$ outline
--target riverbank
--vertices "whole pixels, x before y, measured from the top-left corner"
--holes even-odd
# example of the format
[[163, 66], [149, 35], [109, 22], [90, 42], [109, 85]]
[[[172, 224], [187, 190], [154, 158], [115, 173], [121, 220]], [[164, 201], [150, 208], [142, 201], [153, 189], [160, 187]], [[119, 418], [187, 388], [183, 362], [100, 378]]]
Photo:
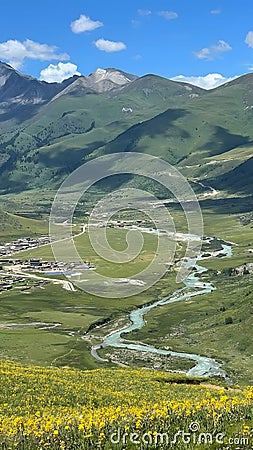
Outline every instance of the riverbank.
[[[208, 269], [196, 264], [196, 260], [190, 260], [185, 264], [195, 271], [189, 275], [184, 282], [186, 287], [176, 291], [171, 295], [155, 302], [132, 311], [129, 316], [130, 324], [118, 330], [114, 331], [105, 337], [101, 345], [92, 346], [92, 355], [99, 360], [103, 359], [98, 355], [99, 348], [111, 347], [131, 350], [136, 352], [140, 352], [177, 358], [181, 358], [194, 361], [195, 365], [187, 371], [187, 375], [198, 376], [218, 376], [230, 381], [226, 373], [222, 368], [222, 364], [213, 359], [193, 353], [186, 353], [169, 350], [160, 349], [143, 343], [130, 342], [125, 339], [125, 335], [141, 329], [145, 326], [144, 316], [157, 307], [187, 300], [196, 296], [207, 294], [211, 292], [216, 288], [210, 283], [202, 282], [198, 276]], [[232, 246], [221, 243], [222, 249], [223, 257], [231, 257], [232, 253]], [[144, 231], [154, 233], [152, 229]], [[201, 259], [201, 254], [198, 259]], [[119, 362], [117, 364], [123, 364]]]

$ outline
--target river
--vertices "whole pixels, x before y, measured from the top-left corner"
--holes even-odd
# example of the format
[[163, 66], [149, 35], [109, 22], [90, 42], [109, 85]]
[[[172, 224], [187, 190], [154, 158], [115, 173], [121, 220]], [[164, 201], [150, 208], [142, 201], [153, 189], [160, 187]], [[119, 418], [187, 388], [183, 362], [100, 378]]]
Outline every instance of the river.
[[[146, 306], [141, 307], [132, 311], [129, 316], [130, 321], [130, 325], [126, 326], [107, 335], [101, 345], [93, 347], [92, 353], [95, 357], [97, 349], [106, 347], [123, 348], [142, 352], [146, 352], [155, 354], [187, 359], [196, 362], [195, 366], [188, 370], [187, 374], [193, 376], [219, 376], [229, 381], [226, 373], [222, 368], [222, 364], [214, 359], [196, 354], [191, 353], [179, 352], [161, 349], [142, 343], [137, 343], [125, 340], [122, 336], [132, 332], [133, 331], [142, 329], [145, 325], [144, 316], [153, 309], [168, 304], [187, 300], [190, 298], [211, 293], [216, 288], [210, 283], [200, 281], [199, 275], [208, 270], [197, 264], [195, 260], [189, 260], [187, 264], [195, 267], [195, 272], [190, 274], [184, 282], [185, 286], [181, 289], [175, 291], [174, 293]], [[229, 257], [233, 254], [231, 245], [221, 244], [223, 249], [224, 257]]]

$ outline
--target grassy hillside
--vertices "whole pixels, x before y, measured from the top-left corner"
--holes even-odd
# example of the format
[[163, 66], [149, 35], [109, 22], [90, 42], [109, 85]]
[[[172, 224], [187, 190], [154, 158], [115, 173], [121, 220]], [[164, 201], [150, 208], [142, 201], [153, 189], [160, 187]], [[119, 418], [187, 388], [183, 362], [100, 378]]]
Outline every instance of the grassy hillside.
[[239, 165], [235, 168], [222, 175], [220, 175], [215, 179], [210, 182], [219, 189], [227, 190], [230, 193], [245, 193], [252, 194], [253, 188], [252, 189], [253, 183], [253, 157], [251, 157]]
[[[251, 92], [253, 84], [253, 75], [246, 76], [211, 91], [207, 91], [182, 83], [178, 83], [152, 75], [147, 75], [113, 91], [99, 94], [90, 92], [64, 91], [40, 109], [36, 116], [0, 136], [1, 157], [0, 162], [1, 182], [0, 187], [1, 192], [19, 192], [36, 187], [56, 188], [65, 176], [88, 159], [105, 153], [135, 151], [148, 153], [161, 157], [180, 168], [185, 175], [192, 178], [212, 181], [217, 178], [217, 187], [226, 189], [226, 181], [219, 178], [234, 169], [248, 159], [252, 154], [253, 131], [252, 124], [253, 118]], [[241, 186], [240, 192], [245, 193], [249, 191], [250, 181], [246, 187]], [[241, 177], [240, 171], [232, 173], [236, 179]]]
[[10, 241], [15, 239], [19, 237], [40, 235], [43, 234], [48, 233], [48, 226], [47, 221], [43, 220], [39, 220], [31, 219], [20, 216], [2, 211], [0, 211], [0, 242]]
[[[132, 151], [145, 152], [161, 157], [180, 168], [185, 175], [191, 178], [214, 181], [218, 177], [217, 186], [226, 191], [227, 181], [221, 177], [234, 169], [252, 156], [253, 128], [252, 93], [253, 75], [249, 74], [211, 91], [207, 91], [184, 83], [178, 83], [153, 75], [147, 75], [136, 80], [123, 87], [99, 94], [76, 89], [63, 91], [40, 109], [34, 117], [19, 124], [0, 136], [0, 171], [1, 175], [0, 192], [20, 192], [38, 187], [51, 188], [58, 186], [66, 175], [88, 159], [106, 153]], [[242, 194], [249, 192], [250, 181], [246, 181], [247, 186], [239, 186]], [[241, 170], [232, 173], [236, 180], [241, 178]]]
[[154, 116], [167, 108], [169, 104], [183, 104], [189, 100], [192, 95], [200, 95], [206, 91], [200, 89], [177, 83], [151, 75], [137, 80], [131, 83], [131, 88], [126, 87], [104, 94], [75, 92], [57, 96], [45, 106], [41, 107], [39, 113], [32, 119], [2, 135], [0, 139], [2, 183], [2, 192], [10, 191], [19, 192], [28, 188], [44, 185], [55, 186], [64, 175], [70, 172], [84, 161], [95, 149], [99, 148], [133, 125]]
[[[105, 151], [109, 153], [115, 151], [139, 151], [154, 154], [163, 158], [174, 164], [179, 164], [183, 167], [191, 165], [193, 174], [196, 166], [207, 158], [214, 161], [218, 158], [226, 158], [226, 154], [234, 149], [250, 144], [253, 139], [252, 128], [252, 111], [243, 107], [244, 90], [236, 86], [233, 92], [228, 88], [212, 91], [181, 106], [171, 108], [151, 119], [135, 126], [123, 133], [100, 150], [101, 154]], [[238, 149], [238, 158], [240, 158], [240, 149]]]
[[[115, 448], [119, 450], [136, 448], [136, 441], [140, 441], [138, 448], [167, 448], [174, 440], [173, 448], [183, 450], [190, 447], [183, 439], [182, 433], [190, 433], [191, 448], [216, 449], [218, 442], [230, 449], [251, 448], [252, 408], [253, 391], [250, 387], [242, 389], [237, 387], [224, 388], [220, 385], [208, 384], [202, 379], [184, 377], [180, 375], [169, 375], [162, 372], [143, 370], [102, 370], [81, 372], [76, 370], [32, 367], [23, 367], [10, 362], [2, 362], [0, 368], [1, 393], [0, 397], [1, 409], [1, 433], [0, 442], [3, 448], [23, 450], [29, 450], [49, 448], [53, 450], [74, 450], [94, 448], [104, 450]], [[11, 391], [16, 393], [10, 397]], [[209, 433], [207, 436], [200, 433]]]

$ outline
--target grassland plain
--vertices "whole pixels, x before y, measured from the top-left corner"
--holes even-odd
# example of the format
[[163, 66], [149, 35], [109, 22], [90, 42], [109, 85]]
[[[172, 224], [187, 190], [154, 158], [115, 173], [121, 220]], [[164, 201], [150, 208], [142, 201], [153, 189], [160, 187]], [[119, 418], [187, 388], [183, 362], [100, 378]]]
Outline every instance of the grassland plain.
[[[158, 295], [163, 296], [168, 290], [172, 293], [176, 286], [173, 274], [168, 274], [167, 278], [161, 281], [159, 285], [150, 290], [148, 294], [144, 293], [140, 296], [122, 300], [106, 299], [91, 296], [79, 290], [72, 292], [67, 291], [56, 285], [52, 281], [38, 288], [31, 287], [30, 290], [22, 291], [15, 289], [1, 293], [0, 320], [2, 326], [0, 330], [0, 349], [2, 357], [12, 358], [24, 363], [66, 365], [84, 368], [92, 368], [98, 366], [96, 362], [90, 355], [90, 342], [81, 338], [92, 324], [106, 320], [118, 320], [122, 315], [127, 317], [127, 313], [140, 304], [144, 304]], [[112, 269], [119, 276], [126, 276], [124, 265], [109, 264], [96, 256], [89, 242], [86, 234], [76, 239], [78, 248], [84, 259], [90, 261], [97, 266], [101, 273], [110, 273]], [[154, 236], [147, 235], [145, 246], [141, 255], [128, 269], [128, 275], [146, 266], [155, 250], [156, 246], [156, 240]], [[45, 260], [52, 260], [53, 256], [50, 244], [36, 249], [15, 254], [15, 258], [26, 259], [37, 256]], [[109, 230], [109, 241], [114, 237], [113, 245], [118, 249], [124, 248], [126, 243], [125, 238], [126, 230]], [[45, 323], [49, 325], [58, 324], [56, 328], [43, 329]], [[19, 328], [18, 324], [27, 325], [27, 328]]]
[[182, 450], [192, 448], [216, 449], [221, 448], [235, 449], [252, 448], [252, 387], [241, 388], [237, 386], [225, 387], [220, 384], [208, 384], [206, 380], [150, 370], [103, 369], [90, 371], [82, 371], [65, 368], [60, 369], [31, 366], [24, 367], [9, 361], [5, 361], [0, 363], [0, 380], [1, 384], [0, 401], [1, 406], [0, 421], [1, 432], [0, 443], [3, 449], [34, 450], [40, 449], [61, 450], [99, 449], [107, 450], [173, 448]]
[[[233, 242], [233, 255], [229, 258], [220, 258], [204, 259], [200, 264], [210, 270], [202, 275], [202, 279], [212, 283], [216, 290], [207, 295], [199, 296], [184, 302], [163, 306], [149, 312], [146, 317], [146, 326], [140, 330], [128, 334], [126, 339], [143, 342], [158, 347], [178, 351], [196, 353], [212, 357], [225, 363], [224, 368], [232, 379], [244, 384], [253, 383], [252, 373], [253, 369], [252, 356], [253, 352], [252, 333], [253, 320], [252, 315], [253, 294], [252, 287], [252, 275], [239, 276], [231, 275], [231, 269], [248, 262], [252, 262], [252, 255], [248, 250], [253, 247], [253, 232], [252, 223], [243, 226], [238, 215], [217, 215], [204, 210], [205, 230], [206, 235], [218, 236], [226, 241]], [[111, 354], [111, 358], [127, 364], [135, 359], [131, 355], [131, 351], [105, 349], [101, 352], [102, 356]], [[146, 355], [141, 353], [135, 363], [137, 366], [147, 364]], [[169, 368], [164, 361], [156, 359], [155, 363], [163, 367]]]
[[[45, 365], [67, 365], [82, 368], [92, 368], [101, 366], [90, 356], [90, 339], [82, 339], [92, 325], [107, 320], [115, 324], [123, 317], [126, 321], [128, 313], [133, 309], [152, 300], [158, 296], [163, 297], [168, 291], [173, 292], [177, 286], [174, 279], [174, 275], [170, 274], [147, 293], [121, 300], [109, 299], [94, 297], [78, 290], [74, 292], [67, 291], [56, 285], [49, 283], [40, 288], [32, 288], [28, 291], [21, 292], [17, 290], [8, 291], [0, 295], [1, 302], [0, 307], [0, 321], [2, 325], [0, 332], [0, 353], [3, 358], [10, 358], [27, 364], [29, 363]], [[56, 328], [43, 329], [46, 325], [59, 324]], [[17, 324], [26, 324], [28, 328], [19, 328]], [[37, 325], [30, 326], [36, 321]], [[9, 328], [2, 326], [9, 324]], [[104, 329], [102, 326], [102, 334]]]
[[[252, 224], [243, 225], [240, 220], [240, 214], [215, 211], [215, 201], [212, 208], [203, 209], [206, 235], [216, 236], [234, 242], [232, 258], [216, 258], [203, 260], [202, 264], [210, 270], [202, 276], [213, 283], [216, 289], [212, 294], [198, 297], [180, 304], [161, 307], [148, 314], [146, 326], [140, 331], [129, 335], [129, 339], [135, 339], [158, 346], [208, 355], [224, 361], [228, 372], [234, 380], [244, 383], [252, 382], [252, 364], [251, 359], [252, 349], [251, 332], [252, 320], [251, 307], [252, 303], [251, 276], [235, 277], [228, 276], [228, 269], [250, 261], [252, 257], [247, 250], [253, 246]], [[102, 363], [96, 362], [90, 355], [91, 343], [101, 342], [104, 336], [119, 324], [127, 323], [128, 313], [134, 308], [148, 303], [171, 293], [180, 287], [175, 281], [175, 272], [169, 271], [157, 285], [140, 295], [122, 300], [104, 299], [91, 296], [81, 291], [69, 292], [51, 282], [39, 288], [32, 287], [30, 291], [20, 292], [13, 290], [1, 295], [0, 320], [2, 324], [31, 324], [27, 329], [20, 329], [14, 326], [10, 329], [2, 328], [0, 346], [2, 356], [26, 363], [62, 365], [83, 368], [101, 367]], [[145, 234], [145, 245], [139, 257], [127, 266], [112, 264], [98, 257], [89, 243], [87, 233], [75, 239], [82, 258], [95, 265], [100, 273], [109, 275], [113, 272], [118, 276], [128, 276], [146, 266], [154, 254], [156, 245], [156, 237]], [[108, 240], [118, 250], [125, 249], [126, 230], [118, 229], [108, 229]], [[53, 259], [50, 245], [17, 254], [18, 258], [40, 257], [45, 260]], [[185, 231], [185, 224], [181, 212], [176, 209], [172, 212], [180, 231]], [[171, 358], [168, 369], [182, 369], [187, 367], [187, 361], [179, 361]], [[42, 325], [30, 326], [35, 322], [59, 324], [56, 328], [44, 330]], [[178, 257], [183, 256], [184, 247], [179, 243], [177, 250]], [[229, 325], [224, 324], [227, 317], [232, 317], [233, 323]], [[29, 221], [37, 226], [42, 221]], [[122, 353], [122, 363], [126, 360]], [[96, 323], [101, 326], [93, 328]], [[139, 365], [143, 363], [140, 358]]]

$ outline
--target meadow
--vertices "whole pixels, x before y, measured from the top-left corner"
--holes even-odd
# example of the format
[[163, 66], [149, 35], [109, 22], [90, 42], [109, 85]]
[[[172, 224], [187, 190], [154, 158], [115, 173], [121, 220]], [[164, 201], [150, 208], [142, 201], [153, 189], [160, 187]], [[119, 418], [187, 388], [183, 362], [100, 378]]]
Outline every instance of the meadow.
[[[252, 341], [251, 337], [252, 321], [252, 276], [237, 277], [229, 276], [230, 268], [253, 260], [247, 249], [253, 248], [253, 239], [252, 224], [243, 225], [240, 220], [240, 215], [230, 206], [231, 214], [215, 210], [218, 203], [213, 202], [213, 208], [203, 209], [205, 228], [205, 235], [218, 237], [234, 242], [232, 257], [205, 259], [200, 263], [210, 270], [201, 276], [214, 285], [217, 289], [209, 295], [200, 296], [186, 302], [164, 306], [150, 312], [147, 316], [147, 325], [141, 330], [126, 337], [163, 348], [170, 348], [176, 351], [192, 352], [213, 357], [224, 362], [224, 367], [234, 382], [239, 382], [243, 384], [252, 383]], [[131, 310], [168, 295], [184, 285], [175, 282], [175, 274], [172, 269], [154, 286], [147, 291], [137, 296], [123, 299], [105, 299], [90, 295], [78, 289], [74, 292], [65, 291], [61, 286], [53, 284], [53, 280], [40, 287], [31, 286], [30, 290], [21, 292], [16, 289], [0, 293], [0, 324], [14, 324], [12, 328], [2, 327], [0, 331], [0, 354], [2, 358], [10, 358], [25, 364], [68, 366], [84, 369], [93, 369], [106, 365], [97, 361], [90, 354], [91, 345], [100, 343], [105, 335], [119, 326], [128, 323], [128, 315]], [[128, 276], [144, 267], [151, 259], [156, 247], [156, 236], [145, 234], [145, 243], [142, 253], [130, 264], [113, 264], [98, 257], [89, 243], [87, 233], [76, 238], [77, 247], [83, 259], [92, 263], [100, 273], [118, 276]], [[38, 234], [45, 230], [45, 220], [35, 220], [11, 215], [11, 219], [21, 223], [23, 233], [31, 227], [32, 232]], [[117, 360], [132, 365], [153, 367], [156, 362], [152, 359], [148, 362], [130, 352], [117, 351]], [[108, 241], [118, 250], [125, 249], [126, 230], [118, 229], [108, 229]], [[40, 257], [45, 260], [53, 259], [50, 245], [16, 254], [20, 258]], [[159, 366], [168, 370], [183, 370], [191, 367], [191, 362], [172, 358]], [[184, 231], [185, 223], [179, 210], [170, 206], [178, 231]], [[101, 357], [109, 353], [114, 359], [115, 353], [113, 349], [98, 351]], [[177, 257], [183, 256], [184, 246], [178, 242], [177, 249]], [[38, 323], [58, 324], [56, 328], [46, 329]], [[232, 323], [226, 325], [226, 318], [232, 318]], [[19, 328], [14, 325], [23, 324], [25, 328]], [[77, 221], [76, 233], [80, 228]], [[105, 366], [113, 366], [112, 361]], [[7, 240], [7, 229], [4, 234]], [[20, 231], [17, 226], [18, 236]]]
[[215, 449], [222, 448], [236, 449], [241, 448], [252, 448], [252, 407], [253, 391], [252, 387], [241, 388], [237, 386], [226, 387], [221, 384], [209, 384], [207, 380], [150, 370], [103, 369], [90, 371], [82, 371], [65, 368], [45, 368], [33, 366], [21, 366], [12, 362], [5, 361], [0, 363], [0, 380], [2, 388], [0, 394], [1, 411], [0, 416], [0, 444], [3, 449], [33, 450], [42, 449], [59, 450], [102, 449], [107, 450], [173, 448], [180, 450], [191, 448]]
[[[203, 273], [201, 279], [207, 282], [211, 282], [215, 289], [211, 294], [198, 296], [183, 302], [161, 306], [151, 311], [145, 316], [146, 324], [142, 329], [128, 334], [125, 338], [134, 341], [139, 341], [156, 347], [178, 351], [195, 353], [208, 356], [224, 363], [223, 367], [233, 380], [242, 384], [253, 383], [252, 375], [253, 371], [252, 355], [253, 351], [252, 334], [253, 319], [252, 312], [253, 297], [252, 284], [252, 274], [237, 276], [230, 274], [231, 268], [253, 261], [248, 249], [253, 248], [253, 234], [252, 223], [242, 225], [237, 214], [215, 214], [207, 210], [203, 210], [205, 225], [205, 236], [218, 236], [223, 239], [234, 243], [232, 256], [228, 258], [219, 258], [203, 259], [199, 264], [208, 269], [208, 272]], [[132, 355], [130, 351], [118, 349], [102, 349], [101, 355], [129, 364], [137, 366], [149, 365], [145, 354]], [[174, 361], [164, 361], [164, 358], [157, 359], [155, 363], [164, 368], [180, 368], [180, 362]], [[185, 366], [181, 363], [181, 370]]]
[[[229, 275], [231, 268], [252, 260], [249, 249], [253, 247], [252, 221], [244, 225], [236, 211], [220, 213], [204, 208], [205, 234], [234, 242], [232, 258], [215, 258], [203, 260], [200, 264], [210, 269], [201, 276], [217, 288], [209, 295], [199, 296], [185, 302], [164, 306], [150, 312], [146, 317], [147, 323], [143, 329], [128, 335], [126, 339], [137, 340], [162, 348], [170, 348], [177, 351], [190, 351], [212, 357], [224, 363], [224, 368], [232, 380], [232, 385], [216, 379], [194, 378], [177, 372], [189, 369], [192, 363], [185, 359], [169, 358], [165, 361], [153, 358], [143, 358], [142, 354], [108, 348], [98, 351], [99, 356], [109, 358], [108, 362], [96, 361], [90, 353], [92, 345], [101, 343], [105, 335], [127, 323], [129, 311], [172, 293], [183, 285], [176, 283], [174, 270], [170, 270], [156, 285], [140, 295], [120, 300], [95, 297], [78, 290], [70, 292], [51, 282], [23, 291], [16, 289], [0, 293], [0, 381], [1, 385], [0, 398], [0, 448], [7, 450], [86, 450], [91, 449], [108, 450], [157, 449], [174, 448], [179, 450], [196, 449], [252, 449], [253, 420], [252, 361], [252, 275], [237, 277]], [[28, 234], [39, 235], [45, 232], [46, 220], [37, 220], [4, 214], [3, 223], [8, 224], [2, 231], [2, 241]], [[112, 270], [119, 276], [127, 274], [123, 265], [119, 265], [116, 272], [108, 262], [96, 256], [85, 234], [76, 238], [77, 246], [83, 258], [96, 266], [101, 273], [110, 274]], [[145, 244], [142, 252], [128, 268], [128, 274], [145, 266], [151, 259], [156, 247], [156, 236], [145, 235]], [[22, 259], [37, 257], [48, 260], [53, 259], [50, 245], [17, 254]], [[108, 239], [117, 250], [125, 249], [126, 231], [108, 229]], [[180, 212], [176, 208], [173, 212], [178, 230], [184, 231], [185, 225]], [[177, 257], [183, 256], [184, 247], [180, 242], [177, 246]], [[115, 368], [115, 360], [132, 367]], [[232, 323], [226, 324], [227, 317], [232, 317]], [[76, 222], [75, 233], [80, 227], [80, 222]], [[43, 328], [48, 325], [58, 325], [54, 328]]]

